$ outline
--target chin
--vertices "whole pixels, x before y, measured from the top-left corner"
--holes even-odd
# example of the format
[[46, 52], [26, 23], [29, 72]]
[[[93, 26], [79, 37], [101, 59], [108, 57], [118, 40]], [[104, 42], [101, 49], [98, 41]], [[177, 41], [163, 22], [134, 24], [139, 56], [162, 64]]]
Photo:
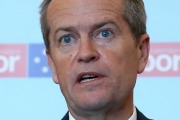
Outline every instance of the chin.
[[109, 106], [113, 104], [114, 102], [112, 100], [105, 98], [94, 98], [92, 97], [90, 101], [90, 99], [88, 100], [83, 99], [86, 101], [81, 102], [81, 106], [84, 110], [93, 111], [98, 111], [103, 110], [109, 108]]

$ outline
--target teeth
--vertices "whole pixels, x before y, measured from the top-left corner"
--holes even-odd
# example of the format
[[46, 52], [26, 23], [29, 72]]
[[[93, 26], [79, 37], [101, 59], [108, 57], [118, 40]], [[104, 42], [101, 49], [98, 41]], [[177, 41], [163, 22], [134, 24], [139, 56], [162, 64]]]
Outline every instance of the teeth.
[[84, 80], [83, 80], [79, 83], [83, 83], [95, 80], [96, 79], [86, 79]]
[[96, 76], [94, 75], [85, 75], [83, 76], [82, 77], [80, 83], [83, 83], [95, 80]]

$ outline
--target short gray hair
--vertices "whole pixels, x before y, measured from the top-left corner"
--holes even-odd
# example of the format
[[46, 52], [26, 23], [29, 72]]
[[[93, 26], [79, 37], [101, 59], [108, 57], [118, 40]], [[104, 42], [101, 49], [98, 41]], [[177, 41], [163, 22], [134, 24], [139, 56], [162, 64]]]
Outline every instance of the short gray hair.
[[[145, 9], [144, 4], [145, 3], [141, 0], [123, 0], [125, 5], [123, 15], [123, 19], [127, 22], [132, 33], [134, 38], [136, 39], [136, 44], [138, 41], [138, 40], [142, 34], [146, 33], [146, 18], [147, 18]], [[47, 50], [49, 50], [50, 45], [49, 36], [50, 29], [48, 25], [47, 18], [47, 10], [49, 5], [51, 1], [52, 0], [43, 0], [43, 1], [40, 6], [40, 17], [41, 29], [45, 45]]]
[[144, 2], [141, 0], [124, 0], [125, 4], [124, 12], [123, 13], [123, 17], [124, 19], [128, 24], [133, 35], [136, 40], [137, 43], [138, 41], [141, 36], [141, 35], [146, 33], [146, 21], [147, 17], [144, 5]]

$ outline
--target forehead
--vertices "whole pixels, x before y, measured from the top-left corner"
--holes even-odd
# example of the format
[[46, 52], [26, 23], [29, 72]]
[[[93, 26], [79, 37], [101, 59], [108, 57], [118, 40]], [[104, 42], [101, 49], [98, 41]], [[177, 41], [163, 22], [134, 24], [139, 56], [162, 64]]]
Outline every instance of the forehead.
[[50, 4], [49, 5], [47, 15], [48, 13], [48, 18], [51, 18], [56, 17], [62, 15], [73, 15], [71, 16], [85, 15], [89, 13], [97, 12], [110, 11], [115, 13], [120, 14], [123, 8], [122, 9], [123, 5], [122, 4], [123, 0], [52, 0]]
[[121, 5], [123, 0], [51, 0], [50, 5], [48, 6], [53, 6], [51, 7], [57, 6], [61, 9], [76, 8], [74, 9], [81, 7], [79, 8], [83, 7], [96, 6], [98, 6], [102, 8], [104, 7], [107, 8], [107, 7], [110, 8], [113, 6], [114, 7], [121, 7], [118, 5]]
[[109, 22], [109, 21], [114, 23], [120, 27], [127, 27], [128, 25], [124, 20], [122, 17], [123, 12], [123, 1], [125, 0], [52, 0], [49, 6], [48, 7], [47, 16], [48, 26], [50, 30], [50, 38], [53, 39], [54, 34], [61, 28], [72, 28], [77, 30], [75, 31], [79, 31], [88, 32], [95, 28], [100, 24]]

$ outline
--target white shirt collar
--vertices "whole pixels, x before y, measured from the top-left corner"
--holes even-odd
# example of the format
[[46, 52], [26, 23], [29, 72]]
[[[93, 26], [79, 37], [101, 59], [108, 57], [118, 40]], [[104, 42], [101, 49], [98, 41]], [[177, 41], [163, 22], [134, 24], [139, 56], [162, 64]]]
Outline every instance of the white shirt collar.
[[135, 107], [135, 105], [133, 109], [133, 113], [132, 116], [127, 120], [137, 120], [137, 111]]
[[75, 120], [71, 114], [69, 111], [69, 120]]
[[[133, 109], [133, 113], [132, 116], [127, 120], [137, 120], [137, 111], [135, 107], [135, 105]], [[69, 120], [75, 120], [71, 114], [69, 111]]]

